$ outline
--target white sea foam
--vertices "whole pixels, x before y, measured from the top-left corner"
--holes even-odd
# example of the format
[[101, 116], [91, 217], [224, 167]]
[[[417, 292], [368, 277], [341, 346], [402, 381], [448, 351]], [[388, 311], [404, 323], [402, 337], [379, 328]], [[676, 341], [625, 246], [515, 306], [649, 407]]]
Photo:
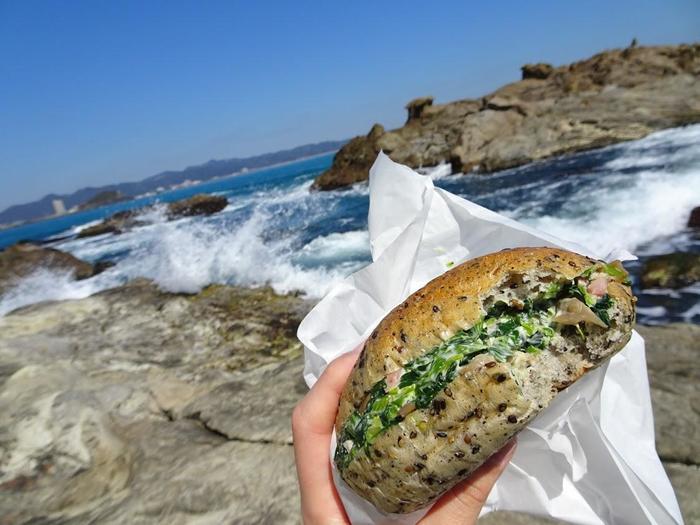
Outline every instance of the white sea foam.
[[8, 288], [0, 298], [0, 317], [18, 308], [45, 301], [53, 301], [85, 298], [99, 291], [116, 286], [122, 283], [118, 275], [112, 272], [106, 272], [90, 279], [75, 281], [73, 271], [56, 271], [40, 268]]
[[238, 210], [243, 208], [249, 203], [245, 202], [237, 202], [235, 203], [229, 203], [222, 211], [222, 213], [226, 213]]
[[134, 243], [134, 237], [132, 233], [126, 233], [119, 235], [104, 235], [87, 238], [74, 239], [63, 242], [56, 246], [61, 250], [69, 252], [81, 259], [89, 261], [96, 261], [102, 258], [106, 255], [130, 250]]
[[310, 264], [325, 264], [344, 261], [360, 257], [370, 258], [369, 244], [369, 234], [367, 230], [359, 230], [342, 233], [333, 233], [326, 236], [318, 237], [306, 245], [302, 249], [295, 259], [300, 262], [304, 262]]
[[[610, 148], [619, 153], [617, 157], [605, 164], [604, 168], [611, 170], [620, 170], [632, 168], [638, 169], [673, 164], [696, 163], [700, 162], [700, 148], [696, 147], [700, 144], [700, 125], [694, 125], [660, 131], [652, 134], [640, 140], [626, 143]], [[672, 144], [676, 151], [668, 153], [665, 149]]]
[[437, 180], [452, 175], [452, 170], [451, 163], [443, 162], [435, 166], [426, 168], [419, 168], [417, 171], [420, 173], [429, 177], [433, 180]]
[[[694, 303], [688, 300], [689, 308], [680, 314], [685, 322], [696, 322], [696, 318], [700, 317], [700, 301], [695, 301]], [[695, 283], [681, 290], [686, 293], [690, 293], [696, 295], [700, 295], [700, 283]]]
[[70, 235], [71, 234], [77, 234], [86, 229], [93, 226], [100, 224], [102, 221], [101, 219], [96, 219], [98, 220], [91, 221], [74, 227], [69, 230]]
[[[167, 291], [194, 293], [210, 283], [226, 283], [253, 286], [269, 284], [278, 292], [300, 290], [313, 297], [321, 297], [331, 285], [369, 261], [369, 238], [366, 230], [329, 233], [301, 244], [304, 226], [324, 221], [346, 198], [366, 196], [369, 190], [367, 183], [360, 183], [343, 192], [309, 192], [310, 179], [289, 187], [272, 187], [235, 195], [226, 209], [212, 217], [196, 217], [167, 221], [163, 205], [140, 215], [141, 225], [126, 233], [65, 241], [56, 246], [89, 261], [119, 257], [116, 266], [93, 278], [74, 282], [69, 274], [41, 270], [22, 280], [0, 297], [0, 316], [20, 306], [42, 301], [84, 297], [136, 277], [151, 278]], [[513, 186], [505, 184], [488, 197], [508, 205], [510, 215], [554, 235], [580, 243], [603, 255], [615, 247], [634, 251], [643, 245], [648, 253], [659, 253], [673, 248], [692, 208], [700, 202], [700, 125], [653, 134], [642, 141], [615, 146], [615, 158], [602, 167], [599, 182], [590, 184], [590, 174], [584, 174], [581, 186], [556, 214], [542, 215], [541, 211], [557, 192], [571, 187], [574, 175]], [[335, 227], [340, 229], [356, 220], [356, 216], [339, 213]], [[443, 165], [428, 174], [438, 179], [448, 173]], [[649, 317], [666, 315], [658, 308], [647, 312]], [[691, 308], [684, 315], [696, 315], [696, 310]], [[74, 234], [89, 225], [73, 228]], [[511, 177], [506, 172], [492, 177]]]
[[643, 315], [651, 317], [661, 317], [665, 315], [667, 311], [665, 307], [661, 306], [643, 307], [639, 306], [636, 308], [638, 315]]
[[669, 315], [669, 311], [664, 306], [657, 306], [647, 307], [637, 306], [636, 309], [638, 320], [643, 318], [643, 324], [648, 325], [662, 325], [668, 323], [667, 316]]
[[638, 246], [655, 238], [674, 233], [683, 228], [692, 209], [700, 200], [700, 171], [683, 174], [671, 174], [663, 172], [648, 172], [637, 175], [636, 180], [628, 186], [613, 189], [603, 186], [585, 195], [576, 194], [569, 205], [572, 210], [583, 210], [581, 215], [567, 217], [545, 216], [524, 221], [539, 229], [564, 239], [579, 243], [602, 255], [620, 247], [633, 252]]
[[153, 205], [145, 208], [133, 219], [139, 223], [152, 224], [161, 223], [167, 221], [167, 205], [163, 203], [156, 203]]
[[256, 211], [248, 221], [231, 231], [223, 231], [220, 224], [192, 222], [186, 225], [163, 224], [148, 231], [149, 238], [123, 263], [121, 271], [130, 277], [144, 276], [152, 279], [167, 291], [192, 293], [211, 283], [232, 283], [255, 286], [268, 284], [281, 293], [299, 290], [315, 297], [323, 296], [332, 283], [346, 275], [342, 268], [309, 267], [295, 262], [296, 251], [292, 247], [292, 238], [264, 242], [263, 236], [270, 219], [264, 212]]
[[[569, 199], [562, 214], [555, 216], [545, 216], [524, 220], [529, 224], [562, 238], [580, 243], [599, 253], [604, 254], [617, 247], [633, 251], [644, 244], [676, 233], [683, 229], [692, 208], [700, 202], [700, 150], [697, 146], [700, 141], [700, 125], [659, 133], [637, 142], [618, 147], [620, 156], [605, 165], [610, 169], [618, 169], [622, 166], [638, 168], [639, 172], [628, 174], [613, 173], [601, 174], [600, 184], [593, 189], [579, 192]], [[666, 144], [672, 140], [674, 146], [681, 144], [694, 147], [681, 148], [671, 153], [660, 151], [652, 152], [657, 169], [643, 170], [650, 161], [650, 156], [639, 156], [640, 151]]]
[[672, 289], [662, 288], [647, 288], [643, 290], [644, 295], [655, 296], [659, 296], [668, 297], [676, 299], [680, 298], [681, 296], [680, 292]]
[[[302, 291], [312, 297], [321, 297], [332, 284], [363, 265], [361, 261], [346, 261], [350, 257], [368, 253], [368, 237], [366, 232], [351, 232], [319, 238], [300, 251], [292, 249], [291, 239], [268, 242], [263, 241], [262, 235], [270, 219], [262, 213], [257, 212], [239, 228], [228, 231], [223, 230], [220, 224], [193, 221], [176, 223], [161, 223], [106, 240], [100, 238], [98, 246], [94, 241], [74, 250], [77, 254], [97, 256], [101, 250], [113, 250], [116, 243], [129, 245], [132, 254], [108, 271], [90, 279], [74, 281], [71, 272], [55, 272], [42, 269], [21, 280], [0, 298], [0, 316], [20, 307], [42, 301], [84, 298], [101, 290], [116, 286], [136, 277], [144, 277], [154, 280], [164, 291], [194, 293], [211, 283], [232, 283], [249, 286], [270, 285], [279, 293]], [[317, 266], [312, 267], [306, 264], [311, 258]]]
[[663, 146], [670, 145], [681, 148], [692, 146], [697, 146], [700, 141], [700, 124], [686, 126], [668, 129], [655, 132], [642, 139], [624, 143], [614, 147], [627, 151], [642, 151]]

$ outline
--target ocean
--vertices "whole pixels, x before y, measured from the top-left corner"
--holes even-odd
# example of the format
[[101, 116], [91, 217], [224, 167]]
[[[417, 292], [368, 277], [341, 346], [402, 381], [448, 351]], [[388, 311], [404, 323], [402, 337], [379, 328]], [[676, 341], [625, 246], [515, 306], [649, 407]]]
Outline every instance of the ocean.
[[[368, 186], [360, 183], [349, 189], [327, 192], [309, 192], [313, 178], [331, 165], [332, 153], [241, 175], [227, 177], [134, 200], [0, 231], [0, 249], [21, 240], [41, 241], [91, 262], [111, 260], [117, 265], [90, 279], [74, 282], [70, 275], [40, 270], [27, 277], [0, 297], [0, 316], [18, 307], [42, 301], [84, 297], [141, 276], [152, 279], [165, 291], [193, 293], [214, 282], [252, 286], [269, 284], [278, 292], [300, 291], [313, 299], [321, 297], [332, 284], [370, 262], [367, 226]], [[641, 140], [539, 162], [489, 175], [450, 175], [447, 165], [422, 170], [440, 187], [561, 238], [572, 240], [603, 254], [620, 247], [639, 255], [640, 261], [627, 264], [633, 274], [638, 302], [639, 321], [650, 325], [677, 321], [700, 323], [700, 282], [680, 290], [653, 289], [639, 290], [637, 276], [642, 263], [652, 255], [683, 251], [700, 252], [700, 234], [684, 228], [691, 210], [700, 204], [700, 125], [657, 132]], [[230, 203], [222, 212], [211, 216], [166, 221], [162, 204], [198, 193], [225, 195]], [[76, 239], [78, 231], [124, 209], [139, 208], [147, 205], [155, 206], [141, 217], [145, 224], [125, 234]]]

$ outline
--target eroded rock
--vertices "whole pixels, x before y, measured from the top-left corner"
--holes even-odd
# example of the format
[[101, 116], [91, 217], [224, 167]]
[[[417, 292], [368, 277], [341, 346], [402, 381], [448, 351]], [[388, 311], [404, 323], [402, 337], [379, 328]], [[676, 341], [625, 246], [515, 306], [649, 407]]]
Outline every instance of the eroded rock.
[[680, 288], [694, 283], [700, 280], [700, 254], [679, 252], [675, 253], [650, 257], [644, 264], [641, 274], [641, 283], [644, 288], [656, 287], [669, 288]]
[[[206, 194], [198, 194], [189, 198], [169, 203], [166, 208], [166, 217], [171, 220], [184, 217], [214, 214], [224, 209], [228, 205], [228, 200], [222, 196]], [[142, 208], [120, 211], [98, 224], [80, 230], [77, 237], [82, 238], [112, 233], [117, 234], [125, 232], [144, 224], [140, 216], [154, 208]]]
[[68, 253], [56, 249], [43, 247], [28, 243], [21, 243], [6, 248], [0, 252], [0, 294], [19, 280], [42, 267], [48, 270], [71, 272], [76, 279], [86, 279], [105, 269], [101, 267], [96, 269], [92, 264], [81, 260]]
[[687, 226], [691, 228], [700, 228], [700, 205], [692, 210], [687, 223]]
[[405, 108], [408, 112], [407, 123], [420, 118], [423, 113], [425, 108], [431, 106], [435, 98], [431, 96], [427, 96], [425, 97], [420, 97], [412, 100], [406, 104]]
[[58, 514], [68, 517], [78, 515], [104, 504], [110, 504], [123, 498], [131, 475], [135, 451], [120, 434], [102, 398], [109, 393], [103, 385], [84, 376], [68, 362], [42, 365], [28, 365], [15, 372], [4, 384], [0, 398], [0, 409], [4, 419], [0, 433], [3, 445], [0, 457], [0, 493], [3, 493], [1, 508], [3, 514], [19, 524], [34, 517]]
[[675, 46], [637, 47], [606, 51], [582, 61], [554, 68], [544, 63], [523, 66], [523, 80], [509, 84], [477, 100], [460, 100], [444, 104], [427, 103], [428, 98], [409, 102], [409, 119], [404, 127], [384, 132], [375, 141], [363, 136], [354, 139], [338, 152], [330, 169], [319, 176], [314, 183], [314, 189], [334, 189], [365, 180], [378, 151], [382, 149], [394, 160], [414, 168], [436, 165], [447, 160], [452, 163], [454, 172], [477, 170], [487, 173], [558, 155], [587, 150], [629, 140], [639, 139], [654, 131], [700, 121], [700, 44]]
[[336, 154], [331, 168], [315, 179], [311, 187], [312, 190], [325, 190], [348, 186], [367, 179], [369, 170], [381, 148], [378, 142], [384, 133], [384, 127], [379, 124], [375, 124], [366, 136], [355, 137], [342, 147]]
[[90, 237], [112, 233], [122, 233], [144, 223], [138, 219], [139, 215], [145, 211], [144, 209], [134, 209], [121, 211], [114, 214], [100, 223], [81, 229], [76, 236], [80, 238]]
[[553, 66], [549, 64], [545, 63], [538, 63], [534, 64], [526, 64], [521, 67], [522, 77], [523, 80], [528, 79], [538, 79], [542, 80], [546, 79], [551, 75], [554, 70]]
[[167, 209], [167, 213], [170, 218], [175, 218], [202, 215], [210, 215], [218, 212], [224, 209], [228, 205], [228, 200], [224, 196], [205, 194], [198, 194], [189, 198], [169, 203]]
[[637, 330], [645, 339], [647, 350], [647, 362], [652, 395], [652, 401], [655, 408], [654, 419], [658, 451], [662, 459], [669, 462], [700, 465], [700, 443], [697, 438], [700, 427], [700, 391], [697, 386], [700, 382], [700, 326], [687, 324], [674, 324], [669, 326], [653, 327], [638, 326]]
[[685, 523], [690, 524], [700, 523], [700, 503], [697, 496], [700, 492], [700, 467], [697, 465], [687, 465], [672, 463], [667, 463], [665, 466], [666, 471], [674, 487]]
[[213, 285], [197, 295], [166, 294], [144, 279], [82, 300], [36, 305], [0, 318], [0, 513], [5, 525], [35, 520], [116, 523], [190, 523], [194, 520], [245, 523], [297, 523], [298, 496], [291, 444], [290, 412], [306, 390], [302, 377], [301, 347], [295, 336], [296, 327], [311, 305], [295, 295], [281, 296], [264, 287], [256, 290]]

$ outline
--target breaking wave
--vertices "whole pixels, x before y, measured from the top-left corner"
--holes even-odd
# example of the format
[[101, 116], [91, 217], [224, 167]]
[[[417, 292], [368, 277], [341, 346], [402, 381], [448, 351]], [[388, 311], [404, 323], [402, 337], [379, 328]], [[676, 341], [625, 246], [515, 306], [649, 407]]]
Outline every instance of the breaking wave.
[[78, 281], [74, 281], [74, 275], [72, 271], [56, 271], [40, 268], [8, 288], [0, 298], [0, 317], [18, 308], [41, 302], [84, 298], [102, 290], [116, 286], [122, 283], [121, 279], [111, 272], [106, 272], [92, 278]]
[[[86, 238], [74, 238], [56, 243], [56, 247], [89, 262], [108, 260], [116, 262], [115, 266], [90, 279], [75, 282], [71, 273], [40, 270], [19, 281], [0, 298], [0, 316], [23, 306], [43, 301], [83, 298], [105, 289], [118, 286], [138, 276], [151, 279], [167, 292], [194, 293], [213, 283], [259, 286], [268, 285], [280, 293], [298, 291], [319, 299], [335, 282], [365, 265], [370, 257], [365, 211], [359, 221], [341, 215], [334, 221], [331, 217], [338, 206], [352, 200], [367, 200], [368, 188], [361, 184], [343, 193], [309, 193], [311, 179], [283, 188], [255, 189], [242, 195], [228, 195], [230, 203], [225, 210], [211, 217], [195, 217], [169, 221], [161, 206], [137, 216], [139, 226], [119, 235], [109, 234]], [[83, 225], [61, 235], [76, 234], [87, 226]], [[319, 229], [318, 225], [325, 225], [315, 237], [307, 232]], [[339, 232], [332, 229], [354, 227], [362, 228]]]
[[[294, 237], [265, 241], [264, 233], [271, 220], [263, 211], [256, 210], [250, 218], [234, 229], [227, 229], [216, 223], [201, 223], [193, 220], [185, 224], [162, 223], [140, 233], [139, 244], [120, 266], [120, 271], [129, 278], [140, 276], [152, 279], [165, 290], [175, 292], [195, 293], [210, 283], [226, 283], [250, 286], [269, 285], [279, 292], [302, 291], [313, 297], [320, 297], [326, 292], [330, 285], [345, 275], [347, 269], [335, 265], [305, 264], [297, 262]], [[316, 260], [346, 259], [353, 250], [361, 250], [363, 246], [354, 245], [340, 257], [333, 253], [334, 247], [320, 250], [316, 255]], [[341, 243], [336, 249], [345, 250]]]
[[685, 173], [672, 173], [661, 171], [635, 173], [634, 180], [612, 186], [604, 185], [591, 189], [585, 193], [572, 196], [564, 205], [570, 213], [565, 216], [546, 215], [538, 218], [526, 218], [524, 222], [558, 237], [574, 241], [591, 249], [596, 253], [607, 254], [617, 247], [633, 252], [645, 244], [655, 239], [668, 236], [683, 229], [694, 206], [700, 204], [700, 171], [692, 171]]
[[[326, 166], [317, 164], [314, 169], [301, 170], [293, 165], [267, 173], [218, 181], [209, 191], [227, 196], [230, 204], [221, 212], [210, 217], [197, 217], [168, 221], [160, 206], [139, 217], [139, 226], [123, 234], [77, 239], [74, 235], [95, 222], [80, 224], [56, 235], [53, 245], [91, 262], [110, 260], [117, 264], [96, 277], [74, 282], [70, 274], [40, 270], [13, 285], [0, 299], [0, 316], [18, 307], [42, 301], [84, 297], [141, 276], [152, 279], [165, 291], [193, 293], [214, 282], [250, 286], [270, 285], [278, 292], [300, 291], [314, 298], [321, 297], [335, 282], [370, 262], [366, 215], [368, 210], [368, 184], [358, 184], [344, 191], [309, 192], [312, 180]], [[621, 247], [644, 257], [674, 251], [697, 251], [699, 242], [684, 227], [692, 207], [700, 205], [700, 125], [658, 132], [638, 141], [525, 166], [492, 175], [450, 176], [448, 164], [422, 170], [439, 186], [561, 238], [576, 242], [602, 254]], [[696, 286], [676, 292], [662, 290], [640, 294], [640, 316], [651, 322], [673, 319], [695, 322], [700, 318], [700, 293]]]

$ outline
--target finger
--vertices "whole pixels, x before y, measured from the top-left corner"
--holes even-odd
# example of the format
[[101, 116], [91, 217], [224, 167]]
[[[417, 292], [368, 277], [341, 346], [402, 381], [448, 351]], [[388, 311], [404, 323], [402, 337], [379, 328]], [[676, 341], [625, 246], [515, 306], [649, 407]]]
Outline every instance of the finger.
[[359, 354], [357, 350], [339, 357], [329, 365], [311, 390], [297, 406], [293, 415], [293, 441], [301, 494], [302, 511], [305, 523], [328, 522], [347, 523], [345, 511], [334, 485], [329, 457], [331, 436], [339, 398], [345, 383]]
[[312, 491], [324, 490], [326, 486], [332, 486], [332, 480], [329, 457], [331, 436], [340, 393], [358, 355], [350, 353], [342, 356], [330, 363], [322, 375], [311, 390], [295, 409], [292, 420], [293, 439], [297, 464], [297, 470], [301, 486]]
[[516, 449], [516, 442], [514, 438], [500, 450], [492, 456], [468, 478], [460, 483], [440, 498], [419, 524], [424, 525], [432, 525], [467, 524], [476, 523], [480, 511], [497, 480], [509, 463]]
[[354, 350], [343, 355], [331, 362], [309, 392], [298, 405], [294, 415], [296, 424], [301, 425], [305, 430], [318, 434], [331, 434], [338, 406], [338, 401], [348, 377], [359, 355], [360, 346]]

